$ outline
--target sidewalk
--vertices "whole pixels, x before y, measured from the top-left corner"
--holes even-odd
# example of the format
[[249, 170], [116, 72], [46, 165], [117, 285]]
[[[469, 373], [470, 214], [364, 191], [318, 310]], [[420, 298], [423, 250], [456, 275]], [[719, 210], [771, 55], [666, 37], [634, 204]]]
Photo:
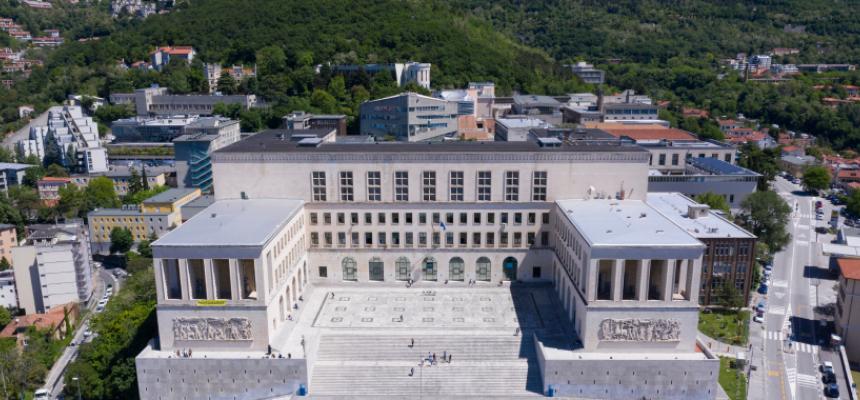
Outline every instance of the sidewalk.
[[743, 346], [737, 346], [724, 343], [705, 335], [701, 332], [697, 332], [698, 339], [713, 353], [719, 356], [735, 358], [738, 352], [743, 352], [748, 353], [750, 348]]
[[[718, 356], [725, 357], [736, 358], [739, 352], [744, 352], [749, 363], [750, 367], [747, 385], [747, 400], [764, 400], [765, 398], [763, 387], [766, 383], [766, 368], [763, 367], [761, 355], [763, 352], [761, 345], [761, 337], [752, 329], [754, 325], [750, 325], [751, 331], [749, 335], [750, 344], [747, 346], [736, 346], [721, 342], [698, 331], [697, 338], [713, 353]], [[720, 393], [725, 394], [724, 390], [720, 386]]]

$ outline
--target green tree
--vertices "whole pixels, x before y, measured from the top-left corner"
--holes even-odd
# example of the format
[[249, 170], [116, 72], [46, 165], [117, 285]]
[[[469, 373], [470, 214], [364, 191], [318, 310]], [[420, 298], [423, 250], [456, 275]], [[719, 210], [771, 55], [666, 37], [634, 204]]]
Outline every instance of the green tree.
[[83, 217], [88, 210], [87, 207], [87, 200], [85, 191], [78, 188], [78, 186], [74, 184], [69, 184], [59, 189], [59, 199], [56, 208], [58, 213], [68, 218], [77, 217]]
[[311, 96], [311, 105], [321, 112], [330, 114], [338, 112], [337, 101], [332, 95], [325, 91], [320, 89], [315, 89]]
[[741, 204], [741, 213], [739, 219], [746, 228], [758, 236], [759, 240], [767, 245], [770, 250], [775, 252], [781, 250], [791, 240], [786, 228], [792, 209], [778, 194], [772, 191], [758, 191], [747, 197]]
[[238, 85], [235, 79], [229, 74], [225, 74], [227, 73], [221, 75], [217, 82], [216, 90], [220, 92], [225, 95], [231, 95], [236, 93], [238, 89]]
[[9, 269], [12, 267], [10, 263], [6, 258], [5, 256], [1, 258], [0, 259], [0, 271]]
[[711, 209], [715, 210], [719, 210], [723, 212], [725, 216], [730, 216], [730, 207], [728, 203], [725, 198], [721, 195], [711, 192], [707, 192], [695, 196], [695, 201], [699, 203], [708, 205]]
[[739, 165], [759, 173], [763, 176], [758, 183], [758, 190], [763, 191], [768, 189], [768, 182], [773, 180], [779, 170], [777, 162], [779, 155], [777, 150], [771, 149], [762, 150], [750, 143], [741, 146], [738, 162]]
[[134, 243], [133, 237], [131, 232], [129, 229], [121, 227], [114, 227], [110, 233], [110, 254], [122, 253], [122, 254], [126, 253], [130, 250]]
[[144, 184], [142, 178], [135, 168], [131, 168], [129, 182], [128, 187], [128, 191], [129, 195], [133, 195], [144, 190]]
[[743, 295], [730, 280], [724, 280], [716, 292], [716, 301], [719, 306], [735, 311], [739, 310], [743, 305]]
[[62, 166], [58, 164], [49, 164], [45, 169], [45, 176], [56, 177], [68, 177], [69, 173], [67, 169]]
[[828, 189], [830, 186], [831, 178], [829, 170], [822, 166], [809, 166], [803, 171], [802, 184], [806, 191], [815, 192]]
[[848, 212], [855, 217], [860, 216], [860, 190], [852, 190], [847, 197], [846, 202], [846, 207]]
[[37, 211], [42, 207], [40, 198], [36, 189], [27, 186], [19, 185], [8, 188], [8, 195], [10, 200], [16, 209], [20, 211], [26, 218], [31, 219], [35, 217]]
[[11, 323], [12, 316], [9, 310], [5, 307], [0, 307], [0, 327], [4, 327], [9, 324], [10, 321]]
[[106, 177], [98, 177], [91, 180], [85, 190], [86, 208], [90, 210], [97, 208], [110, 208], [119, 206], [120, 202], [115, 191], [114, 185], [112, 180]]
[[27, 186], [34, 188], [37, 186], [38, 181], [42, 179], [45, 176], [46, 172], [45, 168], [40, 165], [37, 165], [26, 169], [24, 177], [22, 183]]
[[47, 166], [53, 164], [62, 164], [64, 161], [61, 151], [60, 147], [53, 133], [49, 133], [45, 140], [45, 145], [43, 161], [42, 162], [43, 166]]
[[15, 153], [12, 151], [6, 148], [7, 147], [0, 146], [0, 162], [3, 162], [12, 163], [16, 161]]

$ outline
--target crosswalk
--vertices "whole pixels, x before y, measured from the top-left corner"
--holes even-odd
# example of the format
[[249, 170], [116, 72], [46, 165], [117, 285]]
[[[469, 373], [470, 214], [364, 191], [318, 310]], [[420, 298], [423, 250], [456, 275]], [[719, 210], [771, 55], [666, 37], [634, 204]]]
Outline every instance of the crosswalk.
[[768, 311], [769, 314], [781, 315], [785, 315], [786, 311], [786, 310], [785, 306], [771, 306]]
[[809, 294], [810, 304], [818, 304], [817, 299], [817, 288], [814, 286], [810, 285], [809, 288]]
[[[799, 342], [792, 342], [791, 346], [796, 352], [815, 353], [818, 351], [818, 346], [811, 344]], [[787, 340], [788, 336], [785, 332], [781, 331], [766, 331], [765, 336], [766, 340], [777, 341], [782, 341]]]
[[773, 287], [785, 288], [788, 287], [788, 281], [786, 280], [773, 280], [771, 284], [772, 288]]
[[785, 339], [785, 334], [781, 331], [767, 331], [766, 334], [766, 338], [769, 340], [780, 340], [780, 341]]
[[793, 345], [796, 349], [799, 352], [814, 353], [816, 352], [817, 346], [811, 344], [798, 342], [794, 342]]
[[806, 387], [815, 388], [820, 388], [818, 377], [814, 375], [802, 374], [796, 374], [796, 378], [798, 385]]

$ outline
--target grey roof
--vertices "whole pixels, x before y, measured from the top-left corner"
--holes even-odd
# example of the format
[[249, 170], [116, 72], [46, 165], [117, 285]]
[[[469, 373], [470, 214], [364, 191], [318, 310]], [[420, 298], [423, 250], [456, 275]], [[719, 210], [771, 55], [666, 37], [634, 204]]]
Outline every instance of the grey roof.
[[736, 165], [728, 163], [717, 158], [709, 157], [694, 157], [687, 160], [688, 164], [703, 170], [712, 174], [719, 175], [753, 176], [759, 176], [758, 173]]
[[221, 103], [249, 103], [249, 96], [243, 95], [156, 95], [152, 97], [152, 104], [202, 104], [207, 105]]
[[31, 164], [10, 163], [2, 162], [4, 163], [0, 163], [0, 170], [22, 170], [36, 166]]
[[562, 105], [559, 101], [552, 97], [543, 95], [516, 95], [512, 97], [514, 103], [528, 106], [543, 106], [556, 107]]
[[[482, 141], [399, 142], [352, 143], [324, 142], [316, 146], [300, 146], [297, 141], [292, 141], [279, 136], [280, 130], [262, 132], [216, 151], [215, 153], [267, 153], [278, 152], [329, 153], [448, 153], [499, 152], [519, 153], [528, 152], [648, 152], [642, 147], [627, 143], [602, 141], [603, 144], [567, 142], [558, 147], [542, 147], [534, 140], [513, 142], [501, 141], [486, 142]], [[294, 131], [304, 133], [309, 131]]]
[[270, 199], [252, 199], [246, 200], [236, 199], [217, 201], [200, 213], [153, 243], [153, 247], [186, 247], [209, 246], [262, 246], [285, 226], [295, 214], [301, 211], [304, 203], [300, 200]]
[[194, 121], [186, 125], [186, 129], [208, 129], [215, 128], [237, 124], [240, 122], [236, 120], [232, 120], [228, 118], [217, 116], [212, 117], [202, 117], [198, 118]]
[[755, 238], [754, 235], [710, 210], [707, 215], [692, 219], [688, 217], [689, 206], [700, 205], [691, 199], [679, 193], [647, 193], [647, 200], [648, 204], [692, 235], [698, 238]]
[[196, 188], [171, 188], [163, 192], [155, 195], [143, 201], [143, 203], [170, 203], [174, 202], [179, 199], [186, 196], [191, 193], [196, 191]]
[[638, 200], [586, 199], [584, 200], [560, 200], [556, 202], [570, 221], [590, 244], [594, 247], [604, 246], [617, 247], [629, 246], [642, 248], [653, 247], [688, 247], [695, 248], [702, 247], [702, 243], [644, 202]]
[[191, 218], [215, 202], [214, 197], [215, 196], [206, 194], [198, 197], [182, 206], [181, 211], [182, 220], [187, 220]]
[[137, 209], [106, 208], [97, 209], [88, 213], [88, 217], [97, 216], [159, 216], [168, 215], [168, 212], [143, 212]]

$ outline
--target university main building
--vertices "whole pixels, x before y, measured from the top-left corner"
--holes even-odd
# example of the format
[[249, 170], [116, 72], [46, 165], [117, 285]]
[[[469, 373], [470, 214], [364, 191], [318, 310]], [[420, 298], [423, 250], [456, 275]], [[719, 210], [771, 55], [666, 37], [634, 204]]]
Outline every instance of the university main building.
[[621, 140], [576, 140], [548, 135], [521, 142], [345, 143], [313, 132], [267, 131], [222, 149], [212, 155], [216, 203], [153, 244], [158, 298], [158, 337], [136, 358], [140, 393], [142, 399], [257, 399], [308, 395], [314, 398], [521, 398], [546, 396], [625, 399], [713, 399], [717, 392], [718, 359], [696, 342], [697, 316], [704, 245], [678, 218], [692, 218], [706, 210], [690, 201], [690, 209], [673, 216], [647, 202], [649, 151]]

